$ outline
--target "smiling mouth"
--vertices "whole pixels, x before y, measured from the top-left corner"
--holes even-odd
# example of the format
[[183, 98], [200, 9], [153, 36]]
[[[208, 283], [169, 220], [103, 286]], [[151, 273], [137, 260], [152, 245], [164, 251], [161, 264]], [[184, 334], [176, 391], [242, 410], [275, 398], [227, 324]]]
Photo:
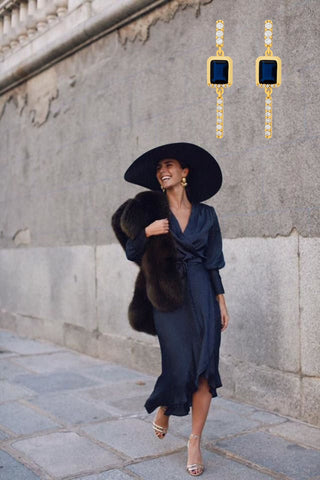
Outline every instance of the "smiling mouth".
[[160, 179], [163, 181], [165, 181], [170, 179], [172, 177], [168, 176], [165, 176]]

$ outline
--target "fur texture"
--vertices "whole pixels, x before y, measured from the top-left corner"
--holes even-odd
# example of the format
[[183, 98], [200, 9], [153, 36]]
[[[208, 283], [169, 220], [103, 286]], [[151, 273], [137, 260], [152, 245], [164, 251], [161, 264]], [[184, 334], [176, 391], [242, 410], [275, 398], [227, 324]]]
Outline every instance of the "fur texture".
[[[150, 236], [147, 241], [145, 250], [140, 263], [136, 262], [140, 268], [135, 284], [134, 294], [129, 306], [128, 313], [130, 325], [136, 330], [151, 334], [156, 335], [153, 317], [153, 306], [161, 311], [172, 311], [182, 305], [183, 299], [183, 288], [181, 278], [176, 266], [177, 253], [172, 236], [169, 234]], [[166, 196], [162, 192], [147, 191], [139, 193], [134, 199], [128, 200], [118, 208], [112, 217], [112, 226], [117, 238], [124, 249], [128, 239], [134, 239], [144, 228], [157, 219], [168, 218], [169, 214], [169, 207]]]

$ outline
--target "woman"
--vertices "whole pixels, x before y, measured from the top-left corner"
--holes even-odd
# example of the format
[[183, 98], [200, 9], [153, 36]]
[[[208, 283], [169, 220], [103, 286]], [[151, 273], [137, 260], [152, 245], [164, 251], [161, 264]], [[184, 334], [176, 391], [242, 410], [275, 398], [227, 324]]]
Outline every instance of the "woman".
[[161, 188], [168, 202], [169, 208], [168, 218], [159, 218], [147, 225], [135, 238], [127, 240], [125, 248], [128, 260], [136, 261], [141, 258], [150, 238], [168, 234], [172, 236], [177, 254], [176, 262], [183, 285], [183, 304], [171, 311], [163, 311], [153, 306], [153, 314], [154, 324], [161, 348], [162, 372], [156, 383], [152, 393], [145, 403], [146, 410], [150, 413], [159, 407], [153, 424], [156, 436], [163, 439], [167, 431], [170, 415], [187, 415], [192, 404], [192, 431], [188, 443], [188, 453], [187, 470], [190, 475], [195, 476], [201, 475], [204, 470], [200, 448], [200, 441], [210, 405], [211, 398], [217, 396], [216, 389], [222, 385], [218, 369], [221, 332], [227, 328], [229, 319], [219, 269], [225, 265], [219, 223], [214, 208], [201, 203], [215, 194], [221, 186], [222, 176], [219, 166], [213, 157], [201, 147], [187, 143], [175, 143], [158, 147], [147, 152], [140, 157], [130, 166], [125, 175], [127, 181], [155, 190]]

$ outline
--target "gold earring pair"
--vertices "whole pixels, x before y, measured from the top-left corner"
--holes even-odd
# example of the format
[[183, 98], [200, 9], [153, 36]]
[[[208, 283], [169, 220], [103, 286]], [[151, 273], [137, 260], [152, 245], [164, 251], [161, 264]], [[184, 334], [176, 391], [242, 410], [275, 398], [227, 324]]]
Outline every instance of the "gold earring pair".
[[[216, 138], [223, 138], [224, 128], [224, 101], [223, 96], [224, 92], [224, 88], [232, 86], [233, 80], [233, 62], [231, 58], [224, 55], [222, 48], [224, 45], [224, 20], [216, 20], [216, 46], [218, 49], [215, 56], [209, 57], [207, 61], [207, 80], [208, 86], [216, 88], [217, 97], [216, 118]], [[273, 55], [272, 49], [273, 25], [272, 20], [266, 20], [264, 37], [266, 50], [265, 56], [261, 56], [256, 59], [256, 85], [265, 88], [266, 97], [265, 102], [265, 138], [272, 138], [272, 87], [279, 87], [281, 84], [281, 59]]]

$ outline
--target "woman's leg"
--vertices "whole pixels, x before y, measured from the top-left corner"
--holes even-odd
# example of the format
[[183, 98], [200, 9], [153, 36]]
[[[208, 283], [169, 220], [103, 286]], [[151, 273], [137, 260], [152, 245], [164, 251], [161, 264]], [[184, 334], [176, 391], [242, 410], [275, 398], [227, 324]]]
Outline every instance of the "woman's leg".
[[200, 464], [202, 463], [202, 458], [200, 450], [200, 437], [202, 433], [207, 417], [212, 397], [209, 387], [207, 379], [200, 377], [199, 382], [198, 390], [193, 394], [192, 403], [192, 433], [198, 435], [195, 437], [191, 436], [189, 440], [188, 459], [188, 465], [197, 463]]

